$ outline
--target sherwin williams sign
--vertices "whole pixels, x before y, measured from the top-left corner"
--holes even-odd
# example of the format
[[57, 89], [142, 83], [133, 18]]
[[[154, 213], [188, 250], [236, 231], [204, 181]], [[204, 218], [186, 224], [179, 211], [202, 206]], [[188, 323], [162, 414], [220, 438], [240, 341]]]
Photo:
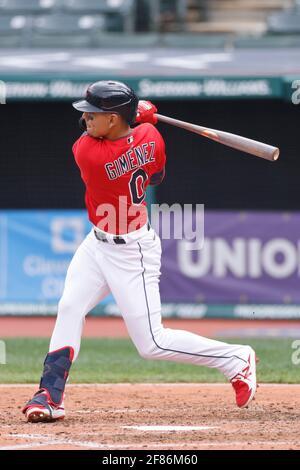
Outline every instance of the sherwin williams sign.
[[[177, 79], [171, 78], [160, 77], [151, 79], [147, 78], [135, 79], [127, 78], [126, 82], [133, 87], [141, 98], [162, 99], [187, 99], [256, 98], [268, 98], [281, 96], [282, 80], [277, 78], [263, 77], [242, 78], [238, 77], [202, 78], [189, 78]], [[96, 78], [86, 79], [81, 80], [49, 78], [50, 79], [22, 79], [15, 77], [6, 79], [5, 84], [7, 92], [7, 98], [8, 102], [16, 100], [62, 100], [75, 99], [83, 95], [90, 83], [96, 80]]]

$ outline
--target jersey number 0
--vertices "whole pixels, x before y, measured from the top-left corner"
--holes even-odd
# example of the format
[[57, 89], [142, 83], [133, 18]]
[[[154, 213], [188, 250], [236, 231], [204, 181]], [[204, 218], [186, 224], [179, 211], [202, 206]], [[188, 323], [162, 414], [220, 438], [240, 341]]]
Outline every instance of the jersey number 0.
[[132, 172], [131, 178], [129, 183], [129, 187], [131, 195], [132, 203], [135, 204], [141, 204], [142, 202], [145, 198], [146, 191], [145, 187], [145, 183], [148, 177], [146, 173], [143, 169], [140, 168], [133, 173]]

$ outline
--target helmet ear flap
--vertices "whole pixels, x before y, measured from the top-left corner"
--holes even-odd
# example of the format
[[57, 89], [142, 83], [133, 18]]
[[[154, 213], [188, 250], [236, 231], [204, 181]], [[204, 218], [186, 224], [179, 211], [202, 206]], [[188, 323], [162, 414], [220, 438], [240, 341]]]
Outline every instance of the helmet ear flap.
[[138, 110], [138, 104], [139, 100], [138, 97], [134, 94], [133, 96], [131, 112], [131, 120], [130, 125], [134, 125], [136, 123], [136, 119]]
[[86, 131], [87, 129], [86, 122], [84, 118], [82, 116], [79, 120], [79, 127], [82, 131]]

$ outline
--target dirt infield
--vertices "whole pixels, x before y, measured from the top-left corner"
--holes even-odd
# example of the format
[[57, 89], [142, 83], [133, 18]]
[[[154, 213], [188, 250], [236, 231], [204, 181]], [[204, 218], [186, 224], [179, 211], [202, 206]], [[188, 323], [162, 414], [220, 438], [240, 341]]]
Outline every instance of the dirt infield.
[[[108, 450], [119, 449], [147, 450], [242, 449], [300, 449], [300, 385], [263, 385], [259, 388], [256, 401], [247, 409], [241, 410], [235, 407], [233, 392], [230, 385], [192, 384], [161, 384], [157, 385], [145, 384], [122, 384], [108, 385], [68, 385], [66, 398], [67, 418], [62, 422], [33, 424], [25, 423], [20, 408], [35, 390], [34, 386], [19, 386], [1, 385], [2, 390], [9, 389], [9, 402], [6, 393], [0, 394], [0, 450], [19, 449], [93, 449]], [[163, 428], [140, 428], [144, 426], [163, 426]]]

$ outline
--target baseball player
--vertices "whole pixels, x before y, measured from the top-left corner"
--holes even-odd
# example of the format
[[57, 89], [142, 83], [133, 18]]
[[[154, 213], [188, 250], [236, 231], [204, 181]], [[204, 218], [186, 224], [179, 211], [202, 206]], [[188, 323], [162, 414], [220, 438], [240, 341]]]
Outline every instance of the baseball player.
[[64, 399], [65, 387], [71, 366], [79, 354], [82, 330], [86, 315], [111, 292], [120, 309], [130, 336], [140, 355], [146, 359], [160, 359], [216, 368], [224, 374], [233, 386], [238, 407], [246, 407], [254, 397], [256, 390], [256, 364], [255, 353], [250, 346], [229, 344], [205, 338], [189, 332], [164, 328], [162, 324], [159, 286], [161, 253], [161, 240], [148, 222], [145, 194], [147, 186], [160, 184], [164, 178], [166, 158], [164, 140], [156, 128], [156, 108], [150, 101], [139, 101], [133, 90], [124, 83], [112, 81], [99, 81], [89, 86], [84, 99], [73, 103], [75, 109], [82, 112], [81, 124], [85, 130], [73, 147], [74, 157], [86, 187], [85, 202], [92, 227], [90, 232], [76, 251], [67, 272], [63, 294], [58, 306], [58, 314], [38, 391], [22, 410], [28, 422], [53, 421], [65, 418]]

